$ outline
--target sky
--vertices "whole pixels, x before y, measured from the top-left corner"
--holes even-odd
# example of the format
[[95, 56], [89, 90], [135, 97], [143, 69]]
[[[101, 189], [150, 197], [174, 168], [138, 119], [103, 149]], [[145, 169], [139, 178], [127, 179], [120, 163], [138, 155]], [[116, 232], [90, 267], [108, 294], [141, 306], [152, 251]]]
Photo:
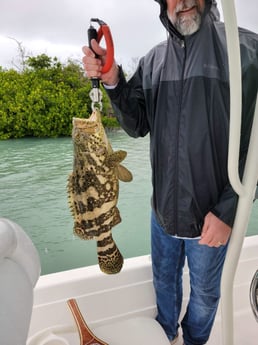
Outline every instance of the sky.
[[[92, 17], [98, 17], [108, 24], [112, 33], [115, 49], [116, 60], [120, 64], [133, 68], [133, 60], [145, 55], [154, 45], [166, 38], [166, 32], [159, 19], [159, 4], [153, 0], [130, 0], [126, 1], [120, 0], [0, 0], [0, 66], [8, 69], [19, 65], [18, 41], [22, 46], [28, 56], [34, 56], [44, 53], [52, 57], [56, 56], [64, 63], [69, 59], [81, 60], [82, 56], [81, 47], [87, 43], [87, 31]], [[258, 33], [257, 7], [256, 0], [235, 0], [239, 25]], [[218, 0], [218, 6], [221, 10], [220, 0]]]

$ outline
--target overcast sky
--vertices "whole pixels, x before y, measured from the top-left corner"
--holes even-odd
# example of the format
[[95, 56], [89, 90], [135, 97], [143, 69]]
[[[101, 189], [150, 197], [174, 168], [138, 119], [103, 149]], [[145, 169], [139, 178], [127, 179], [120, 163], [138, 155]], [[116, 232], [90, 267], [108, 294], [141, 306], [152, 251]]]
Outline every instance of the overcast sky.
[[[159, 5], [153, 0], [130, 0], [126, 1], [120, 0], [0, 0], [0, 45], [1, 49], [0, 60], [0, 66], [9, 68], [18, 63], [18, 53], [16, 40], [21, 43], [29, 55], [35, 55], [44, 53], [50, 56], [56, 56], [65, 62], [68, 58], [81, 59], [81, 47], [87, 43], [87, 31], [91, 17], [97, 17], [107, 22], [111, 29], [115, 46], [115, 53], [118, 63], [126, 64], [134, 58], [140, 57], [156, 44], [166, 38], [165, 30], [159, 20]], [[247, 28], [258, 33], [257, 6], [257, 0], [236, 0], [236, 5], [239, 25]], [[220, 10], [220, 1], [218, 1]]]

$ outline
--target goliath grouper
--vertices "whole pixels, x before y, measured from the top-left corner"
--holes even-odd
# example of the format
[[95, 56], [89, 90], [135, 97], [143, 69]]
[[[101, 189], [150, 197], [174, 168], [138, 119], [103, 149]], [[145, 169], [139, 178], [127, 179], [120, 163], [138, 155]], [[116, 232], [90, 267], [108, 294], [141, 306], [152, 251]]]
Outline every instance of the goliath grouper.
[[73, 118], [73, 130], [72, 135], [74, 146], [74, 155], [73, 172], [69, 175], [68, 182], [68, 192], [70, 205], [74, 219], [74, 233], [84, 240], [95, 239], [97, 242], [97, 250], [100, 269], [107, 274], [119, 273], [123, 265], [123, 258], [112, 237], [111, 231], [114, 226], [121, 222], [120, 214], [117, 205], [119, 190], [119, 184], [118, 179], [127, 182], [132, 180], [132, 174], [124, 167], [120, 164], [125, 158], [127, 154], [125, 151], [113, 151], [101, 122], [101, 115], [98, 109], [95, 109], [89, 119]]

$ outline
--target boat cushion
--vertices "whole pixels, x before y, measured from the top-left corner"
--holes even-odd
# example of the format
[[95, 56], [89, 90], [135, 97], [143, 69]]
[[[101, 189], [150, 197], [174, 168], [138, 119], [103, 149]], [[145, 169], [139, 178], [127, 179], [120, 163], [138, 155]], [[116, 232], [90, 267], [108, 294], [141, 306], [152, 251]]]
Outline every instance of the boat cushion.
[[[164, 331], [157, 321], [149, 317], [137, 317], [118, 322], [97, 327], [92, 327], [92, 332], [99, 338], [110, 345], [171, 345]], [[29, 339], [27, 345], [79, 345], [79, 335], [76, 326], [71, 326], [59, 325], [61, 326], [56, 326], [40, 331]]]
[[25, 344], [29, 328], [33, 302], [33, 289], [38, 279], [40, 271], [40, 264], [38, 255], [35, 247], [29, 238], [19, 225], [5, 218], [0, 218], [0, 307], [0, 344], [8, 345], [21, 344]]
[[136, 317], [124, 321], [118, 322], [112, 325], [107, 325], [99, 327], [94, 329], [94, 334], [98, 337], [106, 342], [111, 345], [151, 345], [169, 345], [170, 343], [164, 331], [158, 322], [154, 319], [146, 317]]

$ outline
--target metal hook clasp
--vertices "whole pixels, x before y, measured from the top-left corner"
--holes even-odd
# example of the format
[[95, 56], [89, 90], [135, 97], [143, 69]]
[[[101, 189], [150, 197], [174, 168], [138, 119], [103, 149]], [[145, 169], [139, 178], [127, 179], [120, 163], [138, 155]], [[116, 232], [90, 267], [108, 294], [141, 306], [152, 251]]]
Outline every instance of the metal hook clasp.
[[93, 110], [97, 107], [101, 112], [103, 107], [102, 102], [103, 95], [102, 92], [99, 88], [95, 87], [93, 88], [92, 88], [89, 94], [91, 101], [92, 101], [91, 106], [92, 110]]

